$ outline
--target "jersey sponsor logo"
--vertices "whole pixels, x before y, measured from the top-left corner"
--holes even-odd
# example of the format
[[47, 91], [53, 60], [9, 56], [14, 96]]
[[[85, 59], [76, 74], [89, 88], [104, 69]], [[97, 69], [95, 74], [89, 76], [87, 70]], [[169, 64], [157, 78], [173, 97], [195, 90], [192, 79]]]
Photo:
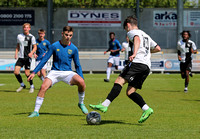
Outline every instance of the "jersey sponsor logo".
[[188, 42], [187, 47], [190, 47], [190, 44]]
[[130, 81], [133, 81], [134, 79], [134, 77], [130, 77]]
[[57, 49], [57, 51], [60, 51], [60, 49]]
[[46, 46], [46, 43], [44, 41], [43, 45]]
[[68, 49], [68, 54], [72, 54], [72, 50], [70, 49]]
[[28, 35], [26, 38], [29, 42], [30, 38]]
[[114, 41], [112, 44], [115, 45]]
[[22, 43], [24, 47], [28, 46], [28, 41], [23, 41]]

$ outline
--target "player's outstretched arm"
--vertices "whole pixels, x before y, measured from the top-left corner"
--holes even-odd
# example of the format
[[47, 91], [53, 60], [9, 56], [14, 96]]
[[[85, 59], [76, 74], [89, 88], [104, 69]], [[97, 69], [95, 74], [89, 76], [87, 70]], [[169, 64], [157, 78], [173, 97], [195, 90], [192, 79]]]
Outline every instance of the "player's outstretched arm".
[[179, 49], [177, 52], [178, 56], [178, 60], [181, 61], [182, 60], [181, 55], [181, 53]]
[[160, 46], [158, 45], [153, 49], [152, 48], [151, 53], [154, 53], [162, 51], [161, 50]]
[[34, 55], [34, 57], [36, 60], [38, 56], [35, 52]]
[[125, 50], [125, 48], [123, 48], [122, 47], [121, 52], [124, 52]]
[[50, 48], [48, 52], [46, 54], [42, 59], [41, 62], [37, 65], [33, 71], [35, 74], [42, 69], [42, 68], [49, 59], [53, 53], [54, 47], [52, 46], [54, 45], [50, 46]]
[[133, 55], [132, 54], [129, 58], [130, 62], [131, 60], [132, 62], [135, 57], [137, 53], [140, 46], [140, 40], [139, 36], [134, 36], [133, 40], [134, 44], [134, 48]]
[[35, 53], [37, 49], [37, 45], [35, 43], [33, 46], [33, 49], [28, 55], [31, 59], [34, 53]]
[[19, 47], [20, 49], [19, 42], [16, 47], [15, 54], [14, 58], [17, 59], [18, 57]]
[[82, 77], [84, 79], [82, 71], [82, 68], [80, 63], [79, 56], [78, 49], [75, 49], [75, 53], [74, 54], [73, 59], [75, 66], [76, 71], [78, 75]]
[[29, 81], [33, 79], [35, 75], [35, 73], [31, 73], [27, 80]]
[[194, 54], [198, 54], [197, 50], [193, 50], [192, 48], [192, 53]]

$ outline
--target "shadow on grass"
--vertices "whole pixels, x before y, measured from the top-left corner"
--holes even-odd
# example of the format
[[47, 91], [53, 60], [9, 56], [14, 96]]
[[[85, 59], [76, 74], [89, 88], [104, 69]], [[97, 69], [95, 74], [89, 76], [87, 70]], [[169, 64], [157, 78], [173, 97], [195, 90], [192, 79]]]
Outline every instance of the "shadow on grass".
[[182, 92], [184, 91], [176, 90], [154, 90], [157, 92]]
[[[126, 123], [122, 121], [117, 121], [117, 120], [103, 120], [101, 121], [100, 125], [105, 125], [105, 124], [122, 124], [122, 125], [137, 125], [137, 126], [143, 126], [143, 124]], [[84, 124], [88, 126], [92, 126], [92, 125]], [[93, 126], [94, 126], [94, 125]]]
[[7, 92], [18, 93], [16, 91], [12, 90], [0, 90], [0, 92]]
[[183, 101], [193, 101], [200, 102], [200, 99], [180, 99]]
[[[50, 115], [63, 116], [81, 116], [83, 115], [70, 114], [54, 113], [38, 113], [41, 115]], [[25, 113], [16, 113], [13, 115], [27, 115], [27, 116], [31, 114], [31, 112], [27, 112]]]
[[[0, 90], [0, 92], [6, 92], [19, 93], [23, 93], [25, 91], [29, 91], [29, 88], [25, 88], [27, 89], [24, 89], [20, 92], [16, 92], [16, 90]], [[34, 89], [36, 93], [36, 90], [38, 93], [39, 89]]]

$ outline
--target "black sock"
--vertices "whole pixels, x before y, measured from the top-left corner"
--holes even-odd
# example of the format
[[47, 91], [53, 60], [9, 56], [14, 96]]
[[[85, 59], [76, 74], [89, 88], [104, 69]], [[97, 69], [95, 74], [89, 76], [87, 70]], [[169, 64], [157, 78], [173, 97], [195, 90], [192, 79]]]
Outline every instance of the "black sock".
[[[31, 80], [29, 81], [30, 85], [33, 85], [33, 80]], [[29, 76], [31, 75], [27, 76], [28, 79]]]
[[185, 80], [185, 87], [188, 87], [188, 83], [189, 84], [187, 80], [187, 77]]
[[114, 83], [114, 85], [110, 93], [108, 94], [107, 99], [109, 99], [111, 102], [120, 94], [122, 87], [120, 84], [116, 83]]
[[188, 83], [185, 83], [185, 87], [188, 87]]
[[17, 79], [19, 83], [22, 83], [23, 82], [22, 78], [20, 74], [14, 76], [17, 78]]
[[146, 104], [142, 97], [142, 96], [135, 92], [129, 95], [127, 96], [142, 108], [145, 104]]

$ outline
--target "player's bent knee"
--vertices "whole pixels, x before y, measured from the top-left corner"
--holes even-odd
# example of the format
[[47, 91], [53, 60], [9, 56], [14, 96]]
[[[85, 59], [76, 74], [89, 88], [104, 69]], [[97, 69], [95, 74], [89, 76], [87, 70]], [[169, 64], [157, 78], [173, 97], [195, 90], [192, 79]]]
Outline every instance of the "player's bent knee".
[[85, 88], [86, 88], [86, 87], [85, 83], [83, 79], [81, 79], [78, 84], [80, 87]]
[[20, 73], [18, 71], [14, 71], [14, 74], [17, 75]]
[[133, 93], [135, 93], [137, 89], [131, 86], [128, 86], [128, 87], [126, 91], [126, 95], [129, 96]]
[[181, 75], [182, 79], [185, 79], [186, 78], [186, 74], [182, 73]]
[[27, 78], [31, 75], [29, 74], [25, 74]]
[[44, 84], [41, 85], [41, 90], [44, 91], [45, 91], [50, 87], [48, 85]]

